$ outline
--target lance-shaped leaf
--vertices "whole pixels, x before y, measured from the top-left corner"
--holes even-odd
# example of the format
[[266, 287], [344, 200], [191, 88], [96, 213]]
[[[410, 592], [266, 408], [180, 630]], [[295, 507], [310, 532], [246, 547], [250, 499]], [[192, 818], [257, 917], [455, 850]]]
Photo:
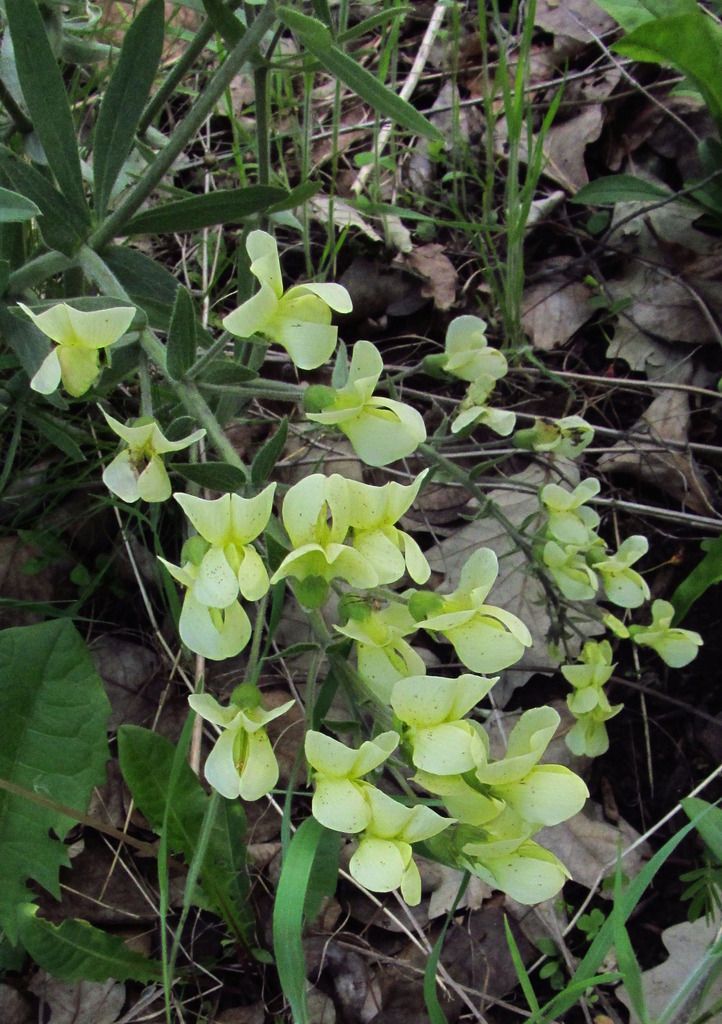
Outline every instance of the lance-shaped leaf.
[[[108, 756], [106, 726], [110, 709], [101, 681], [95, 671], [82, 639], [69, 620], [60, 619], [45, 623], [1, 631], [0, 635], [0, 778], [84, 814], [94, 787], [104, 781], [104, 766]], [[18, 935], [16, 907], [34, 899], [26, 884], [31, 877], [59, 899], [59, 868], [70, 864], [65, 847], [61, 841], [76, 821], [57, 810], [34, 803], [0, 789], [0, 863], [3, 869], [0, 890], [0, 925], [13, 943]]]
[[220, 224], [237, 223], [253, 215], [263, 212], [286, 199], [289, 194], [283, 189], [272, 186], [253, 185], [243, 188], [228, 190], [220, 190], [175, 201], [138, 214], [122, 229], [124, 234], [149, 234], [192, 231]]
[[41, 15], [35, 0], [6, 0], [5, 7], [12, 40], [17, 73], [34, 128], [41, 141], [49, 165], [64, 197], [85, 222], [89, 220], [82, 179], [76, 134], [63, 78], [49, 42]]
[[150, 0], [131, 23], [125, 38], [121, 54], [103, 98], [95, 130], [93, 150], [94, 183], [96, 211], [99, 217], [104, 216], [117, 178], [131, 149], [137, 127], [160, 61], [164, 36], [164, 0]]

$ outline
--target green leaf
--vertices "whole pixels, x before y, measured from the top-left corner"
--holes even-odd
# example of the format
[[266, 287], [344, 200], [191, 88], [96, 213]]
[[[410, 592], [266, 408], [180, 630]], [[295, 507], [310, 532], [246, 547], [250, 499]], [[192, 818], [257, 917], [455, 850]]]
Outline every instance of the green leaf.
[[67, 981], [86, 980], [101, 982], [110, 979], [147, 982], [161, 977], [161, 964], [150, 960], [128, 948], [120, 937], [109, 934], [83, 920], [69, 919], [56, 926], [37, 916], [37, 908], [28, 903], [19, 908], [19, 930], [21, 941], [36, 964], [57, 978]]
[[701, 546], [706, 553], [700, 562], [678, 586], [670, 598], [675, 610], [673, 625], [677, 626], [681, 624], [696, 601], [712, 586], [722, 582], [722, 536], [716, 538], [703, 541]]
[[596, 0], [599, 6], [618, 22], [625, 31], [630, 31], [649, 21], [666, 16], [691, 13], [696, 10], [696, 0]]
[[[0, 677], [4, 681], [0, 693], [0, 778], [60, 804], [85, 812], [94, 787], [104, 782], [104, 766], [108, 756], [106, 727], [111, 707], [81, 637], [69, 620], [61, 619], [45, 623], [0, 631]], [[2, 866], [2, 885], [0, 889], [0, 925], [13, 943], [17, 935], [16, 907], [33, 899], [25, 883], [31, 877], [59, 899], [59, 868], [70, 864], [62, 840], [75, 821], [59, 811], [33, 803], [0, 789], [0, 862]]]
[[720, 864], [722, 864], [722, 809], [699, 798], [688, 797], [682, 800], [681, 804], [688, 817], [691, 821], [696, 819], [696, 827], [704, 842]]
[[237, 16], [224, 5], [223, 0], [203, 0], [203, 6], [214, 29], [221, 37], [229, 50], [233, 49], [242, 38], [245, 33], [245, 28]]
[[240, 469], [224, 462], [206, 462], [204, 463], [173, 463], [170, 468], [179, 473], [186, 479], [202, 487], [222, 492], [232, 493], [238, 491], [246, 481], [245, 475]]
[[20, 315], [14, 316], [5, 305], [0, 305], [0, 334], [13, 351], [29, 378], [33, 377], [50, 351], [50, 345], [46, 336], [28, 320]]
[[298, 207], [302, 205], [310, 198], [317, 194], [323, 187], [321, 182], [307, 181], [298, 185], [285, 195], [283, 199], [271, 205], [265, 212], [269, 215]]
[[128, 293], [132, 301], [146, 313], [151, 327], [162, 330], [168, 329], [177, 291], [179, 286], [175, 278], [159, 262], [128, 246], [110, 248], [104, 252], [103, 259]]
[[214, 359], [200, 372], [199, 383], [230, 386], [248, 382], [255, 379], [258, 375], [255, 371], [230, 359]]
[[0, 187], [0, 223], [16, 223], [28, 221], [42, 215], [39, 207], [33, 202], [22, 195]]
[[13, 189], [35, 205], [43, 215], [38, 222], [39, 231], [48, 248], [57, 250], [66, 255], [73, 255], [81, 245], [87, 232], [87, 226], [65, 199], [52, 184], [46, 175], [5, 147], [0, 146], [0, 171]]
[[631, 175], [623, 174], [601, 177], [581, 188], [571, 200], [575, 203], [589, 205], [613, 205], [618, 202], [641, 201], [658, 201], [659, 199], [672, 198], [674, 194], [669, 190]]
[[122, 234], [156, 234], [192, 231], [215, 225], [238, 223], [249, 217], [265, 211], [270, 207], [288, 198], [288, 193], [283, 189], [271, 186], [255, 185], [243, 188], [228, 190], [219, 190], [167, 203], [154, 209], [145, 211], [132, 218], [122, 229]]
[[279, 425], [278, 430], [264, 443], [255, 456], [251, 465], [251, 482], [258, 486], [265, 483], [273, 471], [280, 457], [287, 439], [288, 427], [288, 420], [285, 416]]
[[172, 380], [181, 381], [195, 360], [197, 347], [196, 315], [192, 298], [186, 287], [180, 286], [177, 291], [168, 332], [167, 349], [167, 368]]
[[294, 1024], [310, 1024], [306, 996], [306, 974], [302, 935], [306, 898], [315, 868], [317, 856], [323, 849], [325, 829], [313, 818], [307, 818], [300, 826], [291, 841], [284, 857], [273, 910], [273, 939], [275, 960], [282, 989], [290, 1005]]
[[62, 75], [50, 45], [41, 15], [35, 0], [6, 0], [6, 13], [11, 36], [17, 73], [34, 128], [42, 144], [46, 159], [64, 197], [83, 222], [89, 223], [89, 214], [85, 198], [75, 129]]
[[53, 417], [29, 409], [25, 410], [25, 417], [38, 431], [44, 438], [69, 457], [71, 461], [76, 463], [85, 461], [85, 457], [79, 446], [63, 424]]
[[294, 9], [286, 6], [280, 6], [277, 10], [278, 16], [298, 37], [305, 48], [314, 55], [325, 69], [342, 82], [381, 115], [394, 121], [410, 131], [433, 140], [442, 141], [442, 135], [432, 124], [409, 103], [384, 85], [372, 74], [343, 52], [334, 42], [331, 33], [320, 21], [302, 14]]
[[372, 32], [397, 17], [404, 18], [410, 9], [408, 4], [402, 4], [381, 11], [362, 20], [337, 36], [337, 43], [341, 45]]
[[[121, 770], [138, 806], [155, 832], [160, 832], [165, 815], [167, 821], [167, 841], [170, 849], [182, 854], [187, 863], [191, 863], [198, 843], [209, 797], [188, 765], [183, 765], [166, 814], [166, 808], [175, 748], [167, 739], [149, 730], [125, 724], [119, 728], [118, 739]], [[248, 906], [248, 881], [245, 863], [245, 838], [246, 820], [241, 803], [220, 798], [206, 854], [200, 871], [202, 886], [207, 896], [240, 941], [247, 942], [253, 925]]]
[[672, 66], [682, 71], [701, 93], [714, 119], [722, 127], [722, 78], [719, 73], [722, 54], [722, 28], [696, 8], [693, 13], [656, 19], [640, 26], [613, 47], [615, 51], [638, 61], [659, 63]]
[[95, 206], [97, 216], [102, 219], [105, 215], [116, 180], [132, 147], [137, 128], [160, 62], [165, 30], [163, 0], [151, 0], [132, 21], [125, 37], [120, 56], [102, 100], [94, 133], [93, 157]]

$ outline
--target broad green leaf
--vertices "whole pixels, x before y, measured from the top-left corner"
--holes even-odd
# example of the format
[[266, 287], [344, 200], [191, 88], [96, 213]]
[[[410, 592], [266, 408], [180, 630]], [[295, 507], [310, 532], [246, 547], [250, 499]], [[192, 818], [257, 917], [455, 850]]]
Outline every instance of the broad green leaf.
[[[239, 940], [247, 941], [252, 926], [248, 908], [248, 882], [245, 867], [245, 815], [239, 802], [220, 799], [220, 806], [215, 818], [211, 837], [201, 870], [201, 882], [205, 893]], [[155, 831], [161, 830], [165, 814], [175, 747], [167, 740], [152, 731], [125, 724], [119, 729], [118, 739], [121, 770], [139, 808]], [[189, 766], [183, 765], [167, 815], [167, 841], [170, 849], [181, 853], [189, 864], [193, 859], [209, 798]]]
[[96, 214], [100, 219], [105, 215], [116, 180], [132, 147], [138, 124], [157, 71], [161, 56], [165, 29], [163, 0], [151, 0], [131, 22], [124, 41], [120, 56], [102, 100], [94, 135], [93, 150], [94, 187]]
[[128, 293], [132, 301], [145, 311], [151, 327], [162, 330], [168, 329], [177, 290], [179, 286], [175, 278], [159, 262], [128, 246], [108, 248], [103, 255], [104, 260]]
[[29, 378], [33, 377], [50, 351], [50, 344], [46, 336], [33, 324], [18, 311], [18, 316], [13, 315], [5, 305], [0, 305], [0, 334], [13, 351]]
[[596, 0], [597, 4], [619, 23], [625, 31], [631, 31], [639, 26], [656, 18], [681, 14], [693, 13], [697, 6], [697, 0]]
[[[69, 620], [60, 619], [46, 623], [0, 631], [0, 750], [0, 777], [84, 814], [94, 787], [104, 781], [104, 766], [108, 756], [106, 727], [111, 707], [80, 635]], [[0, 890], [0, 925], [14, 942], [17, 935], [16, 907], [34, 899], [25, 882], [31, 877], [59, 899], [59, 868], [70, 864], [62, 839], [77, 822], [66, 815], [0, 790], [0, 863], [3, 869]]]
[[203, 0], [203, 5], [209, 20], [213, 26], [214, 30], [220, 35], [228, 49], [233, 49], [246, 32], [244, 26], [237, 16], [220, 0]]
[[631, 175], [623, 174], [618, 174], [600, 178], [581, 188], [571, 200], [575, 203], [589, 205], [613, 205], [619, 202], [642, 201], [655, 201], [666, 198], [670, 198], [674, 195], [670, 190]]
[[84, 222], [90, 222], [85, 198], [75, 129], [62, 74], [50, 45], [41, 15], [35, 0], [6, 0], [6, 11], [18, 76], [34, 128], [41, 142], [50, 168], [65, 199]]
[[701, 547], [706, 552], [702, 559], [676, 589], [670, 599], [675, 609], [673, 625], [677, 626], [681, 624], [696, 601], [712, 586], [722, 582], [722, 536], [716, 538], [703, 541]]
[[681, 804], [690, 821], [696, 820], [696, 827], [705, 843], [720, 864], [722, 864], [722, 809], [699, 798], [688, 797], [682, 800]]
[[27, 221], [42, 215], [40, 208], [33, 202], [22, 195], [0, 187], [0, 223], [15, 223]]
[[286, 442], [288, 430], [288, 420], [285, 416], [279, 425], [278, 429], [266, 440], [253, 459], [251, 466], [251, 482], [255, 485], [259, 486], [265, 483], [271, 475], [280, 457]]
[[206, 462], [202, 463], [173, 463], [171, 468], [182, 475], [186, 479], [202, 487], [217, 491], [230, 493], [235, 492], [245, 484], [246, 480], [245, 474], [239, 469], [224, 462]]
[[301, 42], [317, 59], [323, 67], [347, 86], [377, 112], [412, 132], [437, 141], [442, 141], [442, 135], [431, 123], [410, 104], [384, 85], [372, 74], [343, 52], [334, 42], [328, 28], [316, 19], [307, 16], [287, 6], [280, 6], [277, 10], [278, 16], [298, 37]]
[[290, 209], [293, 209], [301, 205], [320, 191], [322, 187], [322, 182], [307, 181], [298, 185], [285, 195], [284, 198], [272, 204], [265, 212], [269, 215]]
[[325, 829], [313, 818], [309, 816], [300, 826], [290, 842], [283, 862], [275, 899], [273, 914], [273, 940], [275, 961], [283, 992], [290, 1005], [294, 1024], [311, 1024], [306, 999], [306, 981], [305, 958], [302, 941], [302, 933], [307, 895], [319, 853], [323, 848]]
[[130, 980], [145, 982], [158, 979], [161, 975], [161, 964], [150, 960], [128, 948], [120, 937], [109, 934], [83, 920], [69, 918], [57, 926], [37, 916], [37, 908], [30, 904], [23, 904], [18, 913], [20, 939], [36, 964], [55, 977], [66, 981], [87, 980], [101, 982], [111, 978], [119, 981]]
[[196, 316], [193, 301], [186, 287], [180, 286], [177, 291], [168, 333], [167, 346], [167, 368], [172, 380], [181, 381], [193, 363], [196, 357], [197, 343]]
[[38, 222], [40, 233], [48, 248], [57, 250], [67, 255], [73, 255], [81, 245], [87, 232], [87, 225], [52, 184], [46, 175], [5, 147], [0, 146], [0, 171], [13, 189], [37, 206], [42, 215]]
[[285, 190], [271, 186], [254, 185], [244, 188], [229, 190], [219, 190], [168, 203], [136, 215], [122, 230], [122, 234], [153, 234], [192, 231], [215, 225], [237, 223], [264, 211], [287, 198], [288, 194]]
[[722, 55], [722, 28], [697, 9], [693, 13], [661, 18], [641, 25], [613, 47], [615, 51], [638, 61], [659, 63], [672, 66], [682, 71], [699, 91], [718, 125], [722, 126], [722, 77], [719, 72]]

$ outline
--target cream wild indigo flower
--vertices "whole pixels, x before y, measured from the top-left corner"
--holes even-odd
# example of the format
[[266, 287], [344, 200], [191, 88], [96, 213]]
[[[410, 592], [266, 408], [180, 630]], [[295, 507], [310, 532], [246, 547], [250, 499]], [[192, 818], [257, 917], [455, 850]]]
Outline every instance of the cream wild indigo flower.
[[325, 601], [328, 591], [328, 582], [335, 578], [343, 579], [351, 585], [363, 589], [376, 586], [379, 582], [376, 570], [361, 553], [344, 543], [350, 529], [352, 500], [349, 489], [349, 481], [337, 474], [327, 477], [322, 474], [312, 474], [291, 487], [285, 495], [282, 508], [282, 520], [293, 547], [271, 578], [272, 584], [289, 576], [298, 581], [296, 592], [300, 602], [309, 607], [318, 607]]
[[514, 438], [514, 442], [518, 447], [539, 452], [551, 452], [564, 457], [574, 459], [586, 449], [594, 438], [594, 428], [579, 416], [574, 415], [557, 419], [537, 418], [532, 427], [518, 431]]
[[68, 393], [74, 397], [82, 396], [95, 384], [101, 373], [99, 350], [107, 349], [120, 339], [128, 329], [135, 314], [135, 308], [126, 306], [86, 312], [61, 302], [37, 315], [21, 302], [17, 304], [30, 318], [38, 329], [56, 344], [29, 383], [32, 389], [43, 394], [52, 394], [61, 382]]
[[699, 646], [704, 642], [698, 632], [671, 626], [676, 611], [672, 604], [663, 600], [655, 600], [652, 605], [652, 623], [648, 626], [631, 626], [629, 632], [634, 642], [639, 645], [651, 647], [669, 667], [678, 668], [686, 666], [697, 656]]
[[313, 369], [327, 362], [335, 349], [337, 338], [337, 328], [331, 325], [332, 312], [349, 313], [352, 309], [352, 303], [346, 288], [335, 283], [321, 284], [309, 283], [293, 287], [284, 292], [277, 246], [273, 237], [265, 231], [255, 230], [248, 234], [246, 246], [251, 262], [250, 271], [260, 283], [259, 291], [225, 318], [222, 326], [237, 337], [248, 338], [255, 334], [260, 334], [279, 344], [285, 349], [296, 366], [304, 370]]
[[637, 608], [649, 599], [650, 593], [648, 585], [641, 575], [630, 567], [646, 554], [649, 546], [646, 538], [641, 535], [633, 535], [625, 540], [613, 556], [593, 560], [594, 570], [600, 575], [607, 598], [615, 604], [624, 608]]
[[340, 633], [354, 640], [356, 644], [357, 669], [367, 686], [382, 703], [389, 704], [394, 683], [407, 676], [419, 676], [425, 674], [425, 662], [404, 638], [418, 628], [406, 605], [399, 602], [393, 602], [383, 609], [373, 610], [366, 604], [362, 604], [363, 613], [358, 611], [343, 625], [333, 627]]
[[354, 450], [365, 464], [376, 467], [387, 465], [411, 454], [427, 438], [423, 419], [417, 411], [404, 403], [383, 397], [374, 397], [374, 391], [383, 370], [383, 360], [378, 350], [371, 342], [360, 340], [354, 345], [347, 383], [343, 388], [337, 389], [315, 386], [308, 389], [304, 397], [307, 419], [324, 425], [335, 426], [348, 437]]
[[393, 481], [381, 486], [370, 485], [351, 480], [347, 481], [350, 500], [349, 521], [353, 531], [352, 546], [377, 574], [377, 585], [386, 585], [397, 581], [407, 572], [416, 583], [423, 584], [430, 577], [430, 568], [418, 545], [409, 534], [401, 530], [395, 525], [411, 506], [416, 498], [429, 470], [423, 470], [412, 483], [406, 486]]
[[454, 318], [450, 323], [445, 338], [445, 351], [443, 355], [427, 357], [426, 364], [432, 367], [438, 366], [445, 372], [470, 383], [487, 376], [495, 382], [506, 374], [508, 367], [507, 360], [499, 350], [489, 346], [486, 337], [487, 323], [482, 319], [472, 315], [465, 315]]
[[210, 694], [196, 694], [188, 698], [190, 706], [205, 720], [220, 727], [222, 731], [205, 763], [204, 774], [209, 784], [227, 799], [257, 800], [270, 792], [277, 783], [279, 775], [278, 764], [265, 728], [268, 723], [286, 712], [294, 703], [293, 699], [269, 712], [260, 705], [260, 693], [257, 699], [248, 698], [240, 704], [233, 702], [225, 709]]
[[124, 425], [101, 409], [109, 426], [128, 446], [119, 452], [103, 472], [103, 481], [110, 491], [126, 502], [134, 502], [140, 499], [150, 502], [163, 502], [171, 496], [171, 485], [161, 455], [185, 449], [205, 436], [205, 429], [200, 429], [177, 441], [169, 441], [153, 419], [146, 422], [139, 420], [133, 425]]
[[441, 816], [424, 804], [408, 808], [373, 786], [366, 786], [366, 800], [370, 810], [370, 817], [360, 838], [359, 845], [349, 864], [349, 872], [361, 885], [373, 892], [387, 892], [400, 888], [402, 896], [409, 905], [417, 906], [421, 899], [421, 877], [413, 858], [412, 844], [437, 835], [452, 824], [452, 820]]
[[552, 540], [547, 542], [542, 553], [543, 561], [564, 596], [573, 601], [593, 600], [597, 592], [599, 583], [596, 574], [589, 566], [577, 547], [569, 545], [561, 545]]
[[372, 811], [368, 798], [369, 784], [362, 781], [363, 777], [376, 768], [388, 758], [398, 744], [399, 738], [398, 733], [391, 731], [382, 733], [373, 740], [363, 742], [358, 749], [353, 749], [338, 741], [317, 731], [308, 730], [305, 740], [305, 753], [307, 762], [314, 770], [315, 791], [312, 804], [312, 814], [321, 824], [330, 829], [353, 834], [362, 831], [370, 823]]
[[405, 725], [404, 738], [411, 748], [411, 758], [415, 767], [425, 772], [441, 776], [459, 774], [470, 771], [485, 753], [485, 746], [480, 736], [481, 726], [463, 717], [484, 698], [497, 680], [466, 674], [454, 679], [436, 676], [414, 676], [402, 679], [394, 685], [390, 703], [398, 719]]
[[528, 838], [515, 836], [513, 830], [507, 830], [500, 826], [497, 830], [490, 832], [479, 841], [468, 841], [462, 847], [462, 853], [457, 863], [479, 877], [492, 887], [501, 890], [518, 902], [527, 905], [535, 904], [554, 897], [561, 889], [565, 881], [571, 877], [563, 863], [550, 851]]
[[257, 601], [267, 592], [269, 585], [267, 570], [252, 543], [265, 529], [270, 518], [276, 484], [272, 482], [256, 497], [246, 499], [234, 494], [226, 494], [217, 499], [209, 500], [177, 492], [174, 497], [200, 536], [208, 546], [200, 561], [193, 585], [194, 598], [209, 607], [226, 608], [238, 598], [239, 593], [248, 600]]
[[469, 386], [466, 396], [461, 402], [459, 412], [451, 426], [451, 431], [454, 435], [475, 424], [483, 424], [501, 436], [508, 436], [515, 429], [516, 417], [512, 411], [498, 410], [488, 406], [487, 402], [495, 382], [491, 377], [480, 377]]
[[547, 514], [546, 530], [548, 535], [559, 543], [573, 545], [583, 550], [599, 541], [595, 532], [600, 523], [599, 515], [585, 504], [592, 497], [599, 493], [600, 483], [594, 478], [588, 478], [579, 483], [572, 492], [554, 483], [544, 486], [540, 493], [540, 500]]
[[429, 595], [421, 592], [410, 599], [410, 612], [420, 620], [417, 625], [429, 631], [440, 633], [452, 644], [460, 660], [475, 673], [496, 672], [508, 667], [520, 659], [525, 648], [532, 645], [531, 633], [518, 617], [500, 608], [484, 603], [498, 576], [498, 561], [492, 549], [482, 548], [473, 553], [462, 570], [457, 590], [448, 595]]

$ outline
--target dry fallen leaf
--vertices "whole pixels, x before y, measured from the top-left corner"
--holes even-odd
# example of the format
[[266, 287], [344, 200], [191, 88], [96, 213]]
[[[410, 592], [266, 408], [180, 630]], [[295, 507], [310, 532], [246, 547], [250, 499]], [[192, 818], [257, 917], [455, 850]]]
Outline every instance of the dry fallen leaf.
[[422, 287], [422, 295], [433, 298], [435, 308], [444, 311], [450, 309], [456, 300], [457, 274], [455, 267], [444, 251], [444, 247], [437, 243], [432, 243], [415, 248], [407, 257], [406, 263], [426, 281]]
[[5, 1024], [31, 1024], [34, 1018], [30, 1004], [27, 1000], [18, 990], [7, 984], [0, 984], [0, 1020]]
[[585, 46], [594, 40], [595, 36], [603, 35], [615, 26], [614, 20], [593, 0], [539, 0], [535, 13], [535, 24], [554, 36], [563, 36], [577, 41]]
[[543, 172], [545, 177], [550, 178], [574, 194], [590, 181], [585, 165], [584, 156], [587, 145], [597, 140], [601, 133], [604, 121], [602, 104], [594, 104], [582, 108], [581, 113], [569, 120], [553, 124], [547, 133], [544, 142], [544, 152], [547, 160]]
[[593, 311], [589, 304], [592, 293], [590, 288], [582, 282], [567, 277], [563, 271], [570, 261], [566, 258], [553, 258], [539, 268], [554, 271], [548, 278], [525, 289], [522, 298], [522, 324], [536, 349], [548, 351], [563, 345], [592, 317]]
[[630, 452], [630, 442], [619, 441], [611, 451], [599, 458], [598, 471], [608, 473], [623, 472], [634, 476], [671, 496], [689, 511], [705, 515], [714, 514], [712, 494], [691, 453], [668, 448], [666, 442], [686, 443], [688, 439], [690, 412], [688, 395], [680, 390], [661, 391], [632, 429], [632, 434], [647, 434], [650, 442], [635, 441]]
[[125, 986], [110, 979], [104, 983], [86, 981], [66, 982], [52, 978], [43, 971], [39, 971], [30, 982], [29, 988], [38, 998], [50, 1008], [50, 1017], [47, 1024], [114, 1024], [121, 1012], [125, 1001]]
[[[647, 1012], [651, 1020], [657, 1020], [665, 1009], [698, 967], [712, 944], [718, 939], [722, 925], [722, 917], [718, 916], [708, 924], [703, 917], [693, 922], [683, 921], [662, 931], [662, 940], [670, 955], [664, 962], [649, 970], [642, 972], [641, 979]], [[693, 1010], [699, 1019], [722, 999], [722, 976], [718, 975], [710, 984], [702, 1002], [678, 1007], [676, 1020], [691, 1019], [684, 1010]], [[616, 991], [616, 995], [629, 1010], [632, 1024], [638, 1024], [639, 1019], [633, 1009], [626, 989], [623, 984]], [[716, 1012], [708, 1019], [711, 1024], [713, 1020], [720, 1020]], [[698, 1000], [702, 993], [698, 989], [696, 995]]]

